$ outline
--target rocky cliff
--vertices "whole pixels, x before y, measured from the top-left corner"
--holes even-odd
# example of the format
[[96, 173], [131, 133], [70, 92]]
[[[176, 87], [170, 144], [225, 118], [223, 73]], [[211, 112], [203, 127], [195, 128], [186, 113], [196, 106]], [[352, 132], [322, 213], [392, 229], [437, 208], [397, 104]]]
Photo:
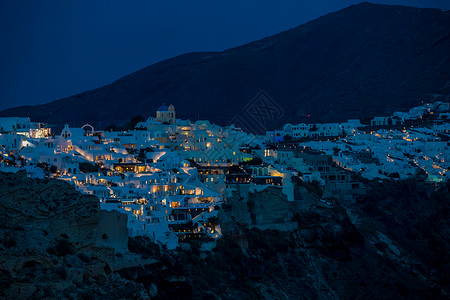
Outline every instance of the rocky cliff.
[[[237, 189], [219, 216], [224, 235], [212, 251], [202, 252], [199, 241], [191, 240], [189, 250], [166, 251], [146, 238], [138, 237], [126, 240], [123, 216], [116, 213], [106, 214], [99, 210], [97, 198], [79, 194], [68, 183], [52, 180], [32, 180], [20, 174], [0, 174], [0, 298], [13, 299], [68, 298], [179, 299], [386, 299], [447, 299], [450, 290], [449, 275], [450, 228], [448, 218], [450, 210], [450, 183], [444, 183], [437, 186], [415, 179], [401, 181], [369, 182], [369, 194], [350, 207], [344, 207], [337, 203], [331, 207], [315, 206], [317, 187], [298, 182], [296, 196], [301, 203], [295, 207], [288, 203], [279, 188], [271, 187], [261, 190]], [[286, 231], [258, 229], [259, 225], [276, 224], [293, 216], [298, 228]]]
[[230, 190], [231, 194], [223, 208], [219, 214], [221, 221], [221, 227], [223, 231], [235, 231], [239, 224], [262, 229], [293, 230], [297, 225], [291, 222], [293, 215], [291, 211], [292, 204], [287, 200], [287, 196], [283, 193], [281, 187], [270, 186], [266, 186], [259, 188], [252, 184], [237, 184], [231, 186]]
[[139, 296], [147, 292], [140, 284], [120, 278], [115, 271], [132, 266], [141, 258], [128, 253], [127, 216], [116, 212], [108, 212], [100, 210], [98, 198], [92, 196], [82, 195], [70, 184], [57, 180], [39, 180], [28, 178], [20, 172], [15, 174], [0, 173], [0, 298], [13, 299], [42, 298], [52, 297], [56, 298], [103, 297], [113, 297], [117, 294], [127, 297]]
[[[167, 272], [159, 277], [155, 273], [144, 278], [158, 287], [158, 298], [230, 299], [437, 299], [447, 299], [449, 289], [448, 276], [449, 223], [447, 219], [450, 204], [448, 183], [437, 186], [422, 182], [418, 178], [405, 181], [370, 182], [367, 196], [350, 207], [344, 207], [337, 202], [331, 207], [321, 207], [314, 204], [320, 191], [317, 187], [297, 182], [297, 193], [299, 205], [288, 209], [283, 205], [285, 199], [275, 188], [267, 190], [265, 195], [260, 195], [261, 191], [250, 193], [242, 186], [233, 193], [220, 216], [221, 225], [225, 234], [214, 250], [208, 253], [200, 252], [198, 243], [191, 241], [191, 250], [167, 255], [163, 263]], [[292, 210], [299, 229], [289, 231], [261, 230], [252, 222], [274, 222], [281, 214], [286, 217], [291, 214], [286, 210]], [[137, 242], [133, 250], [142, 253], [149, 252], [148, 248], [141, 246], [149, 241]], [[252, 219], [252, 212], [257, 211], [265, 217], [259, 220]], [[250, 199], [256, 202], [252, 205], [247, 205]], [[280, 212], [272, 212], [277, 207]]]
[[[287, 231], [250, 229], [244, 224], [240, 224], [240, 229], [228, 234], [218, 241], [215, 249], [208, 253], [200, 253], [193, 240], [191, 244], [193, 250], [167, 254], [166, 259], [160, 261], [164, 266], [164, 273], [158, 272], [138, 277], [143, 281], [151, 282], [158, 287], [157, 299], [345, 299], [445, 299], [445, 294], [427, 278], [419, 275], [406, 264], [401, 255], [393, 255], [390, 247], [382, 243], [388, 240], [387, 236], [374, 238], [366, 235], [365, 231], [351, 223], [344, 209], [338, 205], [333, 208], [315, 208], [297, 215], [299, 230]], [[150, 253], [149, 247], [141, 246], [149, 243], [144, 241], [135, 241], [140, 245], [133, 250], [140, 253]]]

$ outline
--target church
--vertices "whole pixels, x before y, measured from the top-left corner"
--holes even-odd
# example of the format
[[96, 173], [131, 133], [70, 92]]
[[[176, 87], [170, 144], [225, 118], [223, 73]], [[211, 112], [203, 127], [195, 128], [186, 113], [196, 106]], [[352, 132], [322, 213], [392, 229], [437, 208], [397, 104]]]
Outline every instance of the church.
[[155, 121], [159, 122], [172, 124], [176, 124], [176, 120], [175, 109], [173, 105], [165, 106], [164, 104], [158, 108], [156, 112], [156, 116]]
[[[175, 107], [172, 105], [167, 106], [163, 104], [157, 108], [155, 117], [149, 117], [146, 121], [138, 123], [135, 128], [140, 129], [145, 129], [152, 132], [152, 137], [158, 137], [164, 133], [167, 130], [175, 131], [177, 126], [190, 126], [190, 120], [186, 120], [176, 119]], [[167, 129], [169, 127], [172, 129]]]

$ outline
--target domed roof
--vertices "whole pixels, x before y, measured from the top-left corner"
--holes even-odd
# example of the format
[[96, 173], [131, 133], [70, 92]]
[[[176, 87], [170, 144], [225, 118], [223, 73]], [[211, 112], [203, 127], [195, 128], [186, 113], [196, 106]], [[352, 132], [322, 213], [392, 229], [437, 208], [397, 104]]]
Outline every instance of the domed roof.
[[168, 107], [164, 105], [163, 105], [159, 107], [158, 107], [157, 111], [168, 111]]

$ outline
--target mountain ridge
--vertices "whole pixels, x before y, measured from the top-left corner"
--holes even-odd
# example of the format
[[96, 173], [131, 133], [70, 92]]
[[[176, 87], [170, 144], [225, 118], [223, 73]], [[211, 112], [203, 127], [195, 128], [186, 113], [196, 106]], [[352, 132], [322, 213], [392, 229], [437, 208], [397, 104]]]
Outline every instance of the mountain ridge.
[[426, 9], [394, 5], [382, 5], [363, 2], [323, 16], [304, 24], [265, 38], [219, 52], [196, 52], [183, 54], [154, 64], [122, 77], [111, 83], [102, 87], [40, 105], [14, 108], [1, 111], [0, 115], [31, 116], [33, 120], [61, 124], [67, 122], [101, 122], [105, 126], [120, 120], [126, 120], [139, 113], [152, 117], [156, 108], [163, 102], [175, 104], [178, 117], [194, 119], [198, 117], [223, 125], [244, 117], [243, 110], [261, 90], [266, 92], [270, 100], [282, 108], [281, 118], [269, 120], [262, 125], [266, 129], [273, 129], [287, 122], [331, 122], [382, 114], [414, 106], [421, 100], [434, 99], [437, 93], [439, 99], [448, 97], [449, 91], [440, 89], [450, 77], [450, 12], [437, 9]]

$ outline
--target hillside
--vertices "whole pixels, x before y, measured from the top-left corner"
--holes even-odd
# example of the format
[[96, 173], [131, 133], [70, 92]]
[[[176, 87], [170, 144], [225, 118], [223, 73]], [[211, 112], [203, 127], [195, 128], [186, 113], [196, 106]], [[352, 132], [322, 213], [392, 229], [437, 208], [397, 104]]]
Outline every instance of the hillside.
[[120, 213], [101, 210], [98, 198], [80, 193], [70, 184], [60, 180], [48, 179], [41, 180], [28, 178], [22, 171], [15, 174], [0, 172], [0, 256], [0, 299], [46, 299], [127, 298], [137, 298], [145, 289], [139, 283], [122, 279], [113, 273], [148, 264], [154, 264], [155, 260], [146, 260], [139, 256], [134, 255], [128, 251], [127, 216]]
[[[284, 208], [274, 214], [273, 205], [286, 202], [276, 196], [276, 189], [252, 198], [254, 205], [242, 204], [238, 197], [234, 197], [227, 207], [223, 207], [219, 218], [224, 235], [212, 251], [201, 252], [199, 240], [189, 240], [190, 247], [169, 251], [151, 242], [149, 237], [127, 238], [126, 216], [119, 213], [100, 210], [98, 199], [93, 196], [83, 195], [67, 182], [51, 179], [37, 180], [26, 177], [25, 173], [8, 174], [0, 172], [0, 267], [0, 299], [89, 299], [93, 298], [112, 299], [267, 299], [397, 299], [447, 299], [450, 284], [449, 275], [450, 223], [447, 218], [450, 208], [449, 183], [436, 186], [418, 178], [398, 181], [370, 182], [368, 194], [349, 209], [338, 204], [329, 209], [310, 204], [306, 210], [297, 210], [294, 217], [300, 228], [290, 231], [262, 230], [249, 227], [250, 218], [236, 220], [247, 212], [263, 218], [283, 213]], [[309, 201], [318, 195], [305, 191], [300, 201]], [[302, 189], [308, 185], [303, 183], [298, 187]]]
[[327, 15], [297, 27], [267, 38], [220, 52], [189, 53], [154, 64], [122, 78], [106, 86], [42, 105], [13, 108], [0, 112], [0, 116], [31, 116], [33, 120], [59, 124], [67, 122], [78, 124], [87, 122], [104, 127], [120, 120], [127, 120], [140, 113], [145, 116], [154, 115], [155, 110], [162, 102], [174, 104], [179, 118], [208, 119], [219, 124], [227, 124], [238, 119], [249, 120], [248, 114], [255, 116], [255, 112], [245, 108], [262, 89], [271, 97], [278, 108], [269, 121], [258, 127], [251, 123], [246, 126], [260, 132], [264, 129], [271, 129], [287, 122], [329, 122], [375, 115], [380, 115], [414, 106], [419, 100], [427, 100], [436, 97], [448, 97], [449, 89], [444, 88], [450, 77], [450, 11], [361, 3]]

